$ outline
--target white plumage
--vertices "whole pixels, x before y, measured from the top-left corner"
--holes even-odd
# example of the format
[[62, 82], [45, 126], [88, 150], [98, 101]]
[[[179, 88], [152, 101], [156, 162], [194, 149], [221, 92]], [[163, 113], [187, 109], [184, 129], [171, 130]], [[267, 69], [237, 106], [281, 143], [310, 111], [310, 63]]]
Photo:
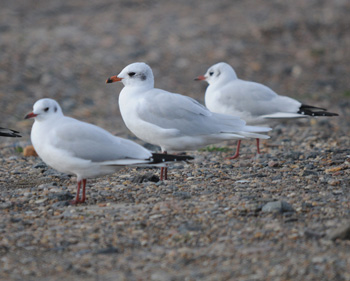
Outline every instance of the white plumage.
[[258, 83], [242, 80], [238, 78], [233, 68], [226, 63], [220, 62], [210, 67], [204, 75], [196, 78], [195, 80], [204, 80], [209, 83], [205, 95], [205, 105], [210, 111], [223, 114], [229, 114], [234, 116], [238, 116], [243, 119], [249, 124], [268, 124], [272, 119], [276, 120], [283, 119], [303, 118], [313, 116], [335, 116], [338, 114], [326, 112], [326, 109], [305, 105], [298, 101], [289, 97], [279, 95], [266, 86]]
[[133, 63], [124, 68], [117, 76], [110, 77], [106, 82], [109, 83], [120, 81], [125, 85], [119, 96], [119, 106], [122, 117], [127, 127], [139, 138], [152, 144], [160, 146], [163, 152], [169, 151], [183, 151], [197, 149], [202, 146], [219, 142], [225, 140], [234, 139], [257, 138], [266, 139], [270, 137], [257, 133], [271, 130], [265, 127], [258, 127], [246, 126], [246, 122], [238, 117], [214, 113], [210, 111], [192, 98], [178, 94], [168, 92], [160, 89], [154, 88], [154, 77], [151, 69], [146, 63]]
[[[52, 99], [40, 99], [34, 105], [33, 112], [27, 114], [26, 119], [31, 118], [35, 119], [31, 133], [31, 141], [37, 153], [45, 163], [57, 170], [64, 173], [77, 175], [78, 185], [77, 196], [74, 203], [80, 203], [85, 201], [85, 189], [86, 179], [101, 176], [116, 172], [121, 166], [136, 165], [153, 165], [162, 161], [158, 159], [159, 154], [154, 154], [138, 144], [129, 140], [117, 137], [97, 126], [64, 116], [58, 103]], [[83, 200], [79, 199], [80, 182], [83, 182]], [[183, 160], [180, 156], [176, 156], [170, 161]]]

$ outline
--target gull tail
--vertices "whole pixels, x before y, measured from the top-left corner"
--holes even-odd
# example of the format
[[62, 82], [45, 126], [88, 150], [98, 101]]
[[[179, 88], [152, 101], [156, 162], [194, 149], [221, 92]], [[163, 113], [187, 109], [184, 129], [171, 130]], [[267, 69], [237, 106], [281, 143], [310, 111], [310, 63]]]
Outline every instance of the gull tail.
[[11, 137], [21, 137], [21, 135], [19, 135], [19, 132], [14, 130], [0, 127], [0, 136]]
[[336, 113], [332, 113], [327, 111], [327, 109], [311, 106], [303, 104], [300, 107], [298, 112], [296, 112], [303, 115], [312, 116], [324, 116], [329, 117], [334, 116], [338, 116], [338, 114]]
[[263, 133], [271, 131], [272, 129], [268, 127], [255, 126], [251, 126], [247, 125], [244, 128], [244, 129], [246, 132], [259, 133]]
[[242, 135], [249, 138], [264, 139], [268, 139], [271, 137], [266, 135], [256, 133], [248, 132], [238, 132]]

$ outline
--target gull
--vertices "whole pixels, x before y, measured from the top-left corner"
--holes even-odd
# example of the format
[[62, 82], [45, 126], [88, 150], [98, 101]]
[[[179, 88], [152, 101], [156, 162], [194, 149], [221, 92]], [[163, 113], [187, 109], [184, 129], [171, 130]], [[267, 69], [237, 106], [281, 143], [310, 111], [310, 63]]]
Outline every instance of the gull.
[[0, 136], [11, 137], [21, 137], [21, 135], [19, 135], [19, 132], [14, 130], [0, 127]]
[[[33, 112], [27, 114], [24, 119], [34, 118], [34, 123], [31, 132], [31, 141], [37, 153], [44, 162], [55, 169], [64, 173], [76, 175], [77, 179], [77, 188], [76, 199], [70, 203], [76, 204], [85, 202], [85, 189], [87, 179], [114, 173], [122, 166], [153, 166], [164, 165], [163, 162], [174, 161], [183, 161], [193, 159], [193, 157], [187, 156], [168, 155], [152, 153], [140, 145], [132, 141], [117, 137], [105, 130], [97, 126], [64, 116], [60, 105], [53, 99], [45, 98], [37, 101], [33, 107]], [[82, 183], [82, 197], [80, 200], [80, 189]]]
[[[196, 78], [197, 81], [204, 80], [209, 84], [205, 93], [205, 105], [210, 111], [223, 114], [228, 114], [241, 117], [249, 124], [255, 125], [260, 124], [265, 124], [272, 120], [290, 119], [299, 118], [304, 118], [312, 116], [338, 116], [338, 114], [327, 112], [326, 109], [303, 104], [295, 99], [285, 96], [279, 95], [265, 85], [254, 82], [242, 80], [238, 78], [233, 68], [228, 63], [220, 62], [210, 67], [205, 74]], [[239, 150], [241, 142], [239, 139], [237, 146], [236, 154], [231, 159], [239, 157]], [[260, 154], [259, 145], [259, 140], [257, 137], [257, 150]]]
[[[269, 132], [271, 128], [261, 127], [246, 126], [246, 122], [238, 117], [214, 113], [192, 98], [160, 89], [154, 88], [154, 78], [152, 70], [148, 65], [142, 62], [136, 62], [127, 66], [118, 74], [107, 79], [106, 83], [121, 81], [125, 86], [122, 90], [119, 96], [119, 106], [122, 117], [128, 129], [139, 138], [154, 145], [160, 146], [163, 153], [167, 153], [167, 151], [179, 151], [194, 150], [200, 147], [226, 140], [252, 138], [259, 138], [266, 139], [270, 137], [256, 132]], [[161, 171], [161, 179], [167, 179], [167, 170], [165, 166]]]

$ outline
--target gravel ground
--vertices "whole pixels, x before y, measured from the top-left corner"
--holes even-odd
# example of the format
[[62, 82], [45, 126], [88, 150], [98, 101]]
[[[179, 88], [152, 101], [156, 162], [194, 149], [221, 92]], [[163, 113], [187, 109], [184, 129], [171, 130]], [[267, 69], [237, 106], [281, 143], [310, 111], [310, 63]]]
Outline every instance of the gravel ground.
[[[350, 141], [349, 137], [350, 107], [350, 32], [350, 3], [344, 0], [328, 1], [201, 1], [197, 0], [181, 1], [87, 1], [75, 0], [67, 2], [22, 0], [3, 3], [0, 12], [0, 100], [3, 118], [0, 126], [22, 131], [22, 139], [1, 138], [0, 153], [0, 280], [350, 280]], [[208, 67], [221, 60], [232, 64], [241, 78], [266, 84], [278, 92], [338, 113], [340, 117], [313, 119], [279, 124], [271, 133], [271, 139], [262, 143], [262, 154], [256, 158], [254, 140], [243, 142], [241, 157], [237, 160], [224, 159], [233, 154], [234, 143], [223, 143], [191, 153], [197, 157], [191, 164], [182, 163], [171, 167], [168, 181], [157, 182], [158, 169], [126, 168], [111, 176], [88, 181], [87, 204], [72, 206], [66, 204], [75, 193], [75, 179], [49, 168], [36, 157], [23, 157], [20, 150], [30, 143], [31, 121], [22, 119], [38, 98], [51, 97], [59, 101], [66, 114], [99, 125], [116, 134], [136, 140], [123, 124], [118, 108], [117, 97], [122, 85], [105, 85], [104, 80], [134, 61], [145, 61], [153, 68], [157, 87], [188, 95], [202, 102], [206, 84], [192, 81], [196, 76], [204, 74]]]

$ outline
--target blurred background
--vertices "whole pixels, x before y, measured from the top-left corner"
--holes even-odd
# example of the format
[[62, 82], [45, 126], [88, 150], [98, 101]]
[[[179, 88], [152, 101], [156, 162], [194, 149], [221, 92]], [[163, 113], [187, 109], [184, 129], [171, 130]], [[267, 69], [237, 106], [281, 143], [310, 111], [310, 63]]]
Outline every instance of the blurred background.
[[349, 70], [350, 66], [350, 2], [346, 0], [303, 0], [239, 1], [225, 0], [219, 1], [181, 0], [177, 1], [135, 0], [73, 0], [68, 1], [46, 0], [2, 1], [0, 13], [0, 94], [2, 117], [1, 126], [19, 130], [28, 141], [32, 122], [23, 120], [24, 115], [30, 111], [35, 101], [41, 98], [48, 97], [56, 99], [61, 105], [65, 114], [102, 126], [113, 133], [125, 136], [129, 134], [121, 119], [118, 104], [118, 98], [122, 83], [104, 84], [109, 76], [118, 74], [126, 65], [136, 61], [147, 62], [154, 70], [156, 87], [190, 96], [203, 103], [206, 82], [193, 82], [194, 78], [205, 73], [208, 67], [222, 60], [232, 65], [240, 78], [265, 84], [280, 94], [296, 98], [305, 103], [325, 107], [342, 115], [336, 122], [342, 122], [347, 129], [349, 118], [350, 90]]

